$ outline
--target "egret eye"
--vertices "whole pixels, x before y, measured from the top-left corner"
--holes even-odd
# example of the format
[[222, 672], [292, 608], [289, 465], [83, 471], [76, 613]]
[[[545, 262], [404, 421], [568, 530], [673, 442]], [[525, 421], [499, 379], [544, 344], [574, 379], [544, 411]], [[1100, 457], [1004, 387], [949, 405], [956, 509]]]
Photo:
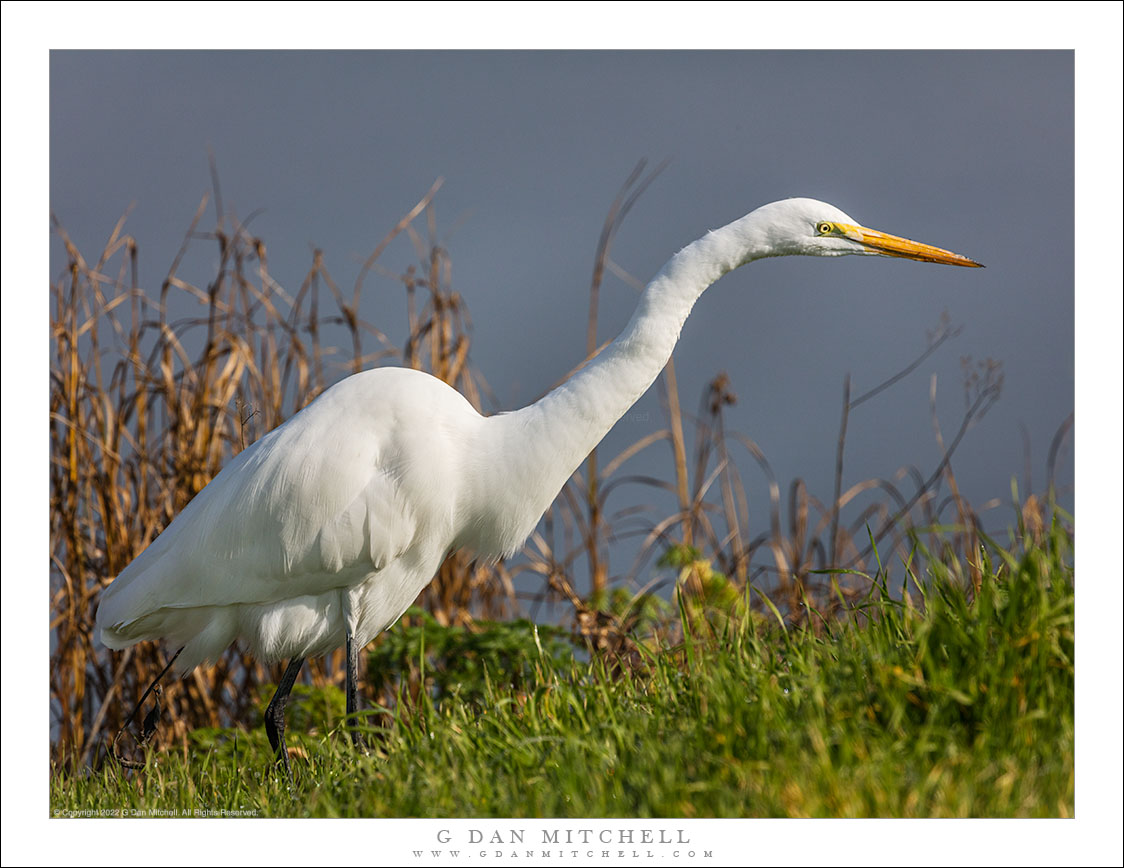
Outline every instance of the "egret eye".
[[834, 225], [826, 220], [817, 224], [816, 231], [818, 235], [825, 235], [832, 234], [834, 230]]

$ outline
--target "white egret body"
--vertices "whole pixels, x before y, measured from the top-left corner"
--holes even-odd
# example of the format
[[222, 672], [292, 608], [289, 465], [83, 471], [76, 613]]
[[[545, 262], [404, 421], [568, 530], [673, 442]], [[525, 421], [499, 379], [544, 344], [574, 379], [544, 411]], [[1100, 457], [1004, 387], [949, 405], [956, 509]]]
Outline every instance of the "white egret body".
[[348, 712], [355, 711], [354, 661], [359, 649], [396, 621], [429, 582], [448, 553], [463, 546], [488, 559], [516, 552], [578, 465], [653, 382], [670, 357], [686, 318], [702, 292], [725, 273], [758, 258], [785, 255], [879, 254], [966, 266], [979, 265], [959, 255], [857, 226], [850, 217], [830, 205], [810, 199], [790, 199], [767, 205], [685, 247], [650, 282], [625, 330], [584, 368], [536, 403], [514, 412], [484, 417], [447, 384], [415, 369], [380, 368], [348, 377], [234, 458], [103, 593], [96, 619], [98, 635], [109, 648], [120, 649], [142, 640], [161, 639], [183, 649], [175, 665], [181, 673], [218, 656], [238, 639], [260, 660], [293, 660], [266, 717], [274, 747], [283, 755], [283, 704], [305, 658], [348, 644]]

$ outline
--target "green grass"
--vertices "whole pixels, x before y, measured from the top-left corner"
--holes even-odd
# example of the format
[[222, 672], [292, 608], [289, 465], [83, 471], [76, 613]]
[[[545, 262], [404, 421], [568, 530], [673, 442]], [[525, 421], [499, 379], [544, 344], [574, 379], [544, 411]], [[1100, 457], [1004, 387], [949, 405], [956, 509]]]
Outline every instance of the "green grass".
[[401, 688], [396, 708], [368, 718], [369, 756], [353, 750], [341, 726], [343, 700], [338, 691], [299, 691], [289, 710], [289, 733], [295, 781], [292, 792], [272, 769], [269, 748], [262, 730], [192, 732], [186, 750], [152, 751], [145, 770], [129, 773], [109, 762], [86, 774], [55, 773], [51, 785], [51, 811], [249, 811], [261, 816], [569, 817], [785, 817], [790, 816], [1027, 817], [1074, 815], [1074, 593], [1071, 539], [1056, 527], [1035, 544], [1011, 553], [991, 544], [980, 552], [981, 581], [975, 591], [963, 565], [947, 565], [919, 548], [914, 563], [878, 575], [868, 599], [827, 623], [810, 609], [806, 627], [783, 627], [772, 614], [704, 619], [682, 607], [691, 635], [674, 645], [640, 646], [641, 664], [627, 672], [571, 652], [558, 633], [527, 624], [491, 625], [476, 633], [442, 628], [431, 620], [393, 631], [370, 662], [400, 684], [427, 684], [417, 699]]

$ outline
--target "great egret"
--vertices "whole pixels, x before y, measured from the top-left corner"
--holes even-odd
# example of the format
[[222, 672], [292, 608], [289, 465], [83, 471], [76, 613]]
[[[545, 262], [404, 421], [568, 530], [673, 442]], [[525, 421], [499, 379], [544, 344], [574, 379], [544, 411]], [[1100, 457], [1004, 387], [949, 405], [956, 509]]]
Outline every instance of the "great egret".
[[520, 410], [484, 417], [446, 383], [414, 369], [380, 368], [348, 377], [234, 458], [103, 593], [95, 621], [101, 639], [112, 650], [144, 640], [165, 639], [180, 650], [175, 669], [182, 675], [240, 639], [261, 661], [291, 660], [264, 718], [272, 747], [288, 773], [283, 706], [306, 658], [347, 646], [347, 714], [357, 711], [356, 669], [359, 649], [397, 620], [425, 586], [451, 551], [464, 547], [483, 557], [505, 557], [518, 549], [575, 469], [660, 373], [672, 353], [684, 321], [702, 292], [725, 273], [759, 258], [787, 255], [882, 255], [979, 268], [964, 256], [861, 227], [835, 206], [798, 197], [768, 204], [686, 246], [650, 281], [626, 329], [591, 362], [541, 400]]

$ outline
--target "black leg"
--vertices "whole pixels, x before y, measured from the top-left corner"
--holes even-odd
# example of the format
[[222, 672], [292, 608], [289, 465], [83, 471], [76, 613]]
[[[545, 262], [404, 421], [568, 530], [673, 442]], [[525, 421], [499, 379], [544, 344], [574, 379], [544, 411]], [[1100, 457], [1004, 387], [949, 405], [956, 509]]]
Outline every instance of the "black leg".
[[347, 660], [346, 683], [346, 702], [347, 724], [350, 729], [353, 743], [356, 748], [361, 747], [360, 734], [356, 728], [357, 721], [355, 716], [358, 711], [358, 668], [359, 648], [348, 629], [346, 637], [346, 654]]
[[125, 719], [125, 724], [117, 733], [112, 743], [112, 754], [121, 765], [128, 768], [144, 768], [144, 762], [136, 762], [125, 758], [119, 753], [118, 746], [119, 741], [149, 695], [154, 693], [155, 697], [154, 707], [146, 716], [142, 725], [142, 732], [138, 744], [142, 747], [146, 745], [154, 733], [159, 723], [160, 717], [160, 697], [162, 690], [159, 683], [180, 655], [184, 649], [180, 647], [165, 667], [144, 692], [132, 711]]
[[306, 659], [304, 658], [293, 658], [284, 674], [282, 679], [265, 712], [265, 727], [277, 761], [284, 769], [288, 782], [292, 786], [292, 778], [288, 755], [284, 737], [285, 725], [284, 712], [290, 692]]

